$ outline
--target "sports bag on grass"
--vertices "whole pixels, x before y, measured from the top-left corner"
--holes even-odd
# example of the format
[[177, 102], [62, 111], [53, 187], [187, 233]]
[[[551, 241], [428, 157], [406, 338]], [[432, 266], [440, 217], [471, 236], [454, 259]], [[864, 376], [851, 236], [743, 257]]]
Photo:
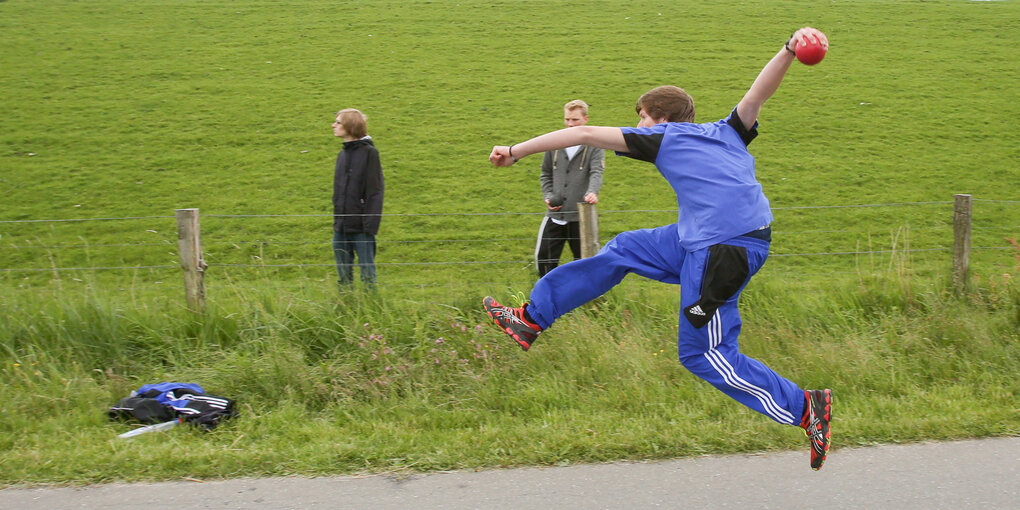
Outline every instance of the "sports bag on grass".
[[220, 421], [236, 416], [233, 400], [229, 398], [207, 395], [199, 384], [165, 382], [164, 383], [144, 385], [127, 397], [123, 398], [107, 411], [110, 419], [134, 419], [147, 424], [160, 423], [180, 418], [189, 423], [210, 430], [217, 426]]

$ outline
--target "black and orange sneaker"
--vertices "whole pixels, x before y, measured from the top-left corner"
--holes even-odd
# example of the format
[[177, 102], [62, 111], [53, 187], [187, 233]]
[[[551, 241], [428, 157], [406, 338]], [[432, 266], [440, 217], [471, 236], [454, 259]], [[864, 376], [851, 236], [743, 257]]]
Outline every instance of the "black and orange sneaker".
[[830, 389], [805, 391], [806, 409], [800, 425], [804, 429], [811, 442], [812, 448], [810, 466], [815, 470], [821, 469], [830, 446], [830, 427], [832, 399], [832, 393]]
[[484, 297], [483, 304], [485, 310], [496, 325], [520, 345], [520, 347], [526, 352], [542, 330], [540, 326], [528, 320], [527, 315], [523, 308], [514, 308], [502, 306], [491, 297]]

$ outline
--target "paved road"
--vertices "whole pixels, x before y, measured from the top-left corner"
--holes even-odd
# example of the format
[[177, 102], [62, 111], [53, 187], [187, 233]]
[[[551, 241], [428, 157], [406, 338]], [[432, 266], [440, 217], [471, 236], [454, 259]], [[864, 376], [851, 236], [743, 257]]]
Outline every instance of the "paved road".
[[397, 477], [390, 476], [245, 479], [209, 482], [176, 482], [145, 484], [116, 484], [78, 488], [0, 489], [0, 508], [26, 510], [87, 508], [120, 509], [150, 508], [163, 509], [415, 509], [642, 509], [646, 508], [783, 509], [837, 508], [842, 509], [1020, 509], [1020, 437], [838, 449], [831, 452], [823, 470], [814, 473], [808, 466], [808, 451], [755, 455], [715, 456], [659, 462], [598, 464], [551, 468], [535, 468], [443, 473]]

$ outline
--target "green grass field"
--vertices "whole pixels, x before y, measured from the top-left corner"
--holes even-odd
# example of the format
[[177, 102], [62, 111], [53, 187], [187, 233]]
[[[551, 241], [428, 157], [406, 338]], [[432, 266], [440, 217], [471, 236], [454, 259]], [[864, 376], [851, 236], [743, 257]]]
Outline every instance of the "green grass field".
[[[0, 7], [0, 323], [0, 396], [8, 410], [0, 420], [0, 485], [477, 468], [805, 448], [803, 433], [749, 412], [688, 374], [675, 360], [676, 289], [633, 277], [595, 304], [568, 316], [525, 356], [488, 326], [477, 304], [482, 296], [526, 294], [533, 280], [530, 260], [541, 209], [537, 157], [505, 170], [487, 165], [489, 149], [561, 127], [561, 104], [578, 97], [592, 104], [591, 124], [634, 125], [634, 99], [653, 86], [676, 83], [694, 95], [700, 123], [724, 117], [793, 30], [810, 23], [828, 33], [832, 48], [814, 68], [796, 64], [761, 114], [760, 135], [750, 148], [775, 213], [773, 257], [745, 294], [743, 349], [804, 386], [832, 386], [837, 399], [835, 446], [1017, 434], [1020, 309], [1020, 135], [1010, 126], [1020, 113], [1017, 2], [936, 1], [655, 3], [644, 1], [475, 2], [369, 1], [343, 5], [319, 1], [213, 3], [7, 0]], [[388, 191], [379, 250], [380, 293], [336, 295], [328, 243], [332, 164], [340, 146], [328, 125], [343, 106], [362, 109], [382, 156]], [[126, 442], [114, 439], [126, 426], [105, 421], [105, 409], [133, 388], [162, 380], [193, 381], [241, 403], [242, 417], [208, 435], [183, 428]], [[651, 166], [609, 155], [600, 204], [602, 242], [625, 230], [664, 225], [675, 218], [675, 197]], [[209, 310], [199, 318], [184, 311], [173, 215], [176, 208], [201, 209]], [[975, 197], [971, 289], [960, 297], [948, 291], [955, 193]]]

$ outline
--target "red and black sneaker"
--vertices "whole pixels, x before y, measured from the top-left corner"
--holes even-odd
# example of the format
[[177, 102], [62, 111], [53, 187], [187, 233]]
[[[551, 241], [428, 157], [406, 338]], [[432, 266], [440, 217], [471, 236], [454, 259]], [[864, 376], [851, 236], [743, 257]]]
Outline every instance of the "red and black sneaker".
[[485, 297], [482, 303], [486, 311], [495, 324], [521, 346], [524, 351], [528, 350], [542, 330], [540, 326], [528, 320], [523, 308], [514, 308], [502, 306], [491, 297]]
[[832, 393], [830, 389], [810, 390], [805, 391], [807, 406], [800, 425], [804, 429], [811, 442], [812, 447], [810, 464], [813, 470], [821, 469], [830, 446], [830, 427], [832, 399]]

